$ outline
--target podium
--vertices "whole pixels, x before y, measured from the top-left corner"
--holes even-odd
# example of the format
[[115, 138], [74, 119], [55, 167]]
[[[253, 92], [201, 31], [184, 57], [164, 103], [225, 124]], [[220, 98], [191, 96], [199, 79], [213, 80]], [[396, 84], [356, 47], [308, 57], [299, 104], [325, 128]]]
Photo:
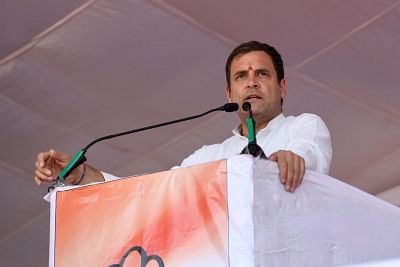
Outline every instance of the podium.
[[146, 175], [131, 177], [90, 185], [58, 188], [49, 195], [51, 212], [50, 247], [49, 266], [137, 266], [222, 267], [227, 266], [240, 267], [267, 266], [336, 266], [357, 264], [400, 257], [400, 209], [377, 198], [328, 176], [307, 171], [302, 184], [294, 193], [286, 192], [279, 180], [279, 171], [275, 162], [254, 158], [248, 155], [240, 155], [228, 159], [195, 166]]

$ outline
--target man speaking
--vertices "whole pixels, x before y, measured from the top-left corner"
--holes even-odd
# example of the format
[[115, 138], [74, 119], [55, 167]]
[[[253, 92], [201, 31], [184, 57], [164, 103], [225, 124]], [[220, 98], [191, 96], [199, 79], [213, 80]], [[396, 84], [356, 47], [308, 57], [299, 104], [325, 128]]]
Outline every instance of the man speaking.
[[[240, 107], [245, 102], [250, 102], [253, 117], [255, 122], [255, 131], [258, 144], [263, 150], [269, 160], [276, 161], [280, 172], [280, 180], [287, 191], [292, 192], [301, 184], [306, 169], [325, 174], [329, 172], [332, 153], [329, 131], [321, 118], [313, 114], [302, 114], [296, 117], [292, 116], [284, 117], [282, 107], [287, 90], [282, 57], [275, 48], [267, 44], [254, 41], [250, 41], [239, 45], [232, 51], [227, 60], [225, 69], [227, 84], [225, 90], [228, 101], [232, 103], [238, 103]], [[246, 121], [249, 113], [240, 108], [237, 112], [240, 121], [239, 125], [233, 130], [233, 136], [218, 144], [204, 146], [182, 161], [180, 166], [184, 167], [216, 160], [228, 158], [241, 153], [248, 144], [248, 138], [249, 131]], [[46, 152], [38, 153], [35, 165], [35, 181], [39, 186], [43, 181], [50, 182], [55, 180], [58, 174], [69, 162], [72, 157], [52, 149]], [[65, 182], [75, 185], [114, 179], [114, 176], [104, 173], [89, 165], [82, 164], [69, 175]]]

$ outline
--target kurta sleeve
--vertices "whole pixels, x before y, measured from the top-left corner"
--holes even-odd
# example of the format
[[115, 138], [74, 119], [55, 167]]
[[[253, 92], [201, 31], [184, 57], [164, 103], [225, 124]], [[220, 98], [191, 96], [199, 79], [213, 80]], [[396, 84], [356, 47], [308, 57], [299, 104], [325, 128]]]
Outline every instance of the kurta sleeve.
[[291, 139], [287, 146], [287, 149], [303, 157], [305, 161], [305, 168], [311, 170], [321, 173], [328, 174], [332, 157], [332, 149], [330, 135], [328, 128], [320, 117], [313, 114], [305, 113], [298, 117], [294, 126], [290, 133]]

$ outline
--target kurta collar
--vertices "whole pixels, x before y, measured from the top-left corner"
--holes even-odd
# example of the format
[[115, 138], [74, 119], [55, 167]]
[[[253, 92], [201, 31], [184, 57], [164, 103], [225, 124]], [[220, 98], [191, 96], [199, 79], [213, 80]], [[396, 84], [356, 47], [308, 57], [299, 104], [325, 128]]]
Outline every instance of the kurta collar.
[[[285, 117], [283, 113], [281, 113], [278, 115], [267, 124], [267, 126], [260, 130], [257, 134], [257, 136], [261, 134], [266, 131], [274, 129], [274, 128], [280, 124], [280, 123]], [[234, 135], [243, 137], [241, 133], [242, 131], [242, 127], [240, 123], [239, 125], [235, 127], [232, 131]]]

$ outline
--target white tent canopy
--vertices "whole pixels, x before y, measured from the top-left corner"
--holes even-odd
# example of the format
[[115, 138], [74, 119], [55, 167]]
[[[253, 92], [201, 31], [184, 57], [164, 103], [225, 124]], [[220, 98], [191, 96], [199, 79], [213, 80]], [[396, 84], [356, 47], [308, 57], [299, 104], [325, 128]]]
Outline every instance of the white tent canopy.
[[[391, 0], [307, 1], [248, 1], [120, 0], [110, 1], [58, 0], [15, 1], [3, 0], [0, 9], [0, 81], [1, 141], [0, 176], [2, 183], [2, 223], [0, 227], [0, 265], [25, 266], [43, 266], [47, 264], [49, 207], [41, 198], [47, 189], [33, 184], [33, 166], [37, 152], [52, 148], [72, 154], [99, 136], [196, 114], [225, 103], [224, 88], [225, 84], [224, 63], [231, 49], [241, 42], [256, 39], [277, 47], [285, 61], [288, 93], [284, 103], [284, 114], [294, 115], [306, 112], [315, 113], [322, 117], [330, 129], [333, 146], [333, 158], [330, 175], [396, 204], [400, 204], [400, 107], [400, 72], [400, 1]], [[237, 120], [234, 114], [217, 113], [202, 119], [97, 144], [87, 153], [88, 163], [118, 175], [157, 172], [178, 164], [187, 155], [204, 144], [216, 143], [228, 137]]]

